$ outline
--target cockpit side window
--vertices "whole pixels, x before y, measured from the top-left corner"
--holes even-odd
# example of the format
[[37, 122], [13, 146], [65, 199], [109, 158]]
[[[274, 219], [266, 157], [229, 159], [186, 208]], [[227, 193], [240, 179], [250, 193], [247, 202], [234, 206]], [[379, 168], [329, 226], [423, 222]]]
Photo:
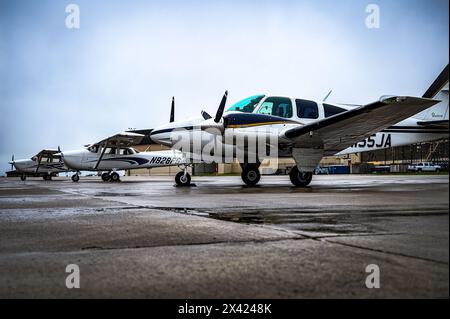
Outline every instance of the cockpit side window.
[[259, 114], [264, 114], [269, 115], [286, 118], [291, 118], [293, 114], [291, 99], [284, 97], [269, 97], [262, 103], [257, 112]]
[[264, 95], [256, 95], [247, 98], [236, 103], [227, 110], [228, 111], [238, 111], [246, 113], [251, 113], [253, 112], [255, 107], [264, 97]]
[[90, 152], [97, 153], [99, 148], [99, 147], [98, 145], [94, 145], [88, 148], [88, 149]]
[[325, 117], [330, 117], [340, 113], [342, 113], [346, 111], [345, 109], [332, 105], [327, 104], [323, 104]]
[[319, 116], [318, 106], [316, 102], [308, 100], [298, 99], [295, 100], [296, 103], [297, 109], [297, 115], [299, 118], [310, 119], [317, 119]]

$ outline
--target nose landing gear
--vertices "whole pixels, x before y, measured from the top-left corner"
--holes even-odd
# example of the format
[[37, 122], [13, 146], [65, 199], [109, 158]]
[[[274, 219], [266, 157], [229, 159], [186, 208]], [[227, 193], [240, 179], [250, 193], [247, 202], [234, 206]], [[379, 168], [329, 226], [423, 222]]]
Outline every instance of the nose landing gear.
[[187, 172], [187, 168], [184, 169], [184, 170], [176, 174], [175, 181], [177, 185], [178, 186], [190, 186], [191, 184], [191, 177], [189, 173]]

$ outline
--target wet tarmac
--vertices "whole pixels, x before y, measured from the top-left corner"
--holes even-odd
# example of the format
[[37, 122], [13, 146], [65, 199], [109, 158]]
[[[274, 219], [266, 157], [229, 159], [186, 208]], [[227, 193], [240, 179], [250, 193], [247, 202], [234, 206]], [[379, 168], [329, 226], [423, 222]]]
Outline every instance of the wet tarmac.
[[[193, 177], [197, 187], [184, 188], [174, 187], [173, 179], [168, 177], [124, 177], [120, 183], [105, 183], [96, 178], [86, 177], [73, 184], [69, 178], [58, 178], [48, 183], [36, 178], [23, 182], [17, 179], [0, 178], [0, 298], [32, 297], [55, 298], [281, 298], [318, 298], [449, 297], [449, 219], [448, 176], [439, 175], [379, 176], [315, 176], [311, 187], [304, 189], [292, 188], [286, 176], [264, 176], [258, 187], [244, 187], [239, 177]], [[65, 284], [67, 264], [76, 264], [80, 267], [81, 289], [68, 289]], [[366, 266], [374, 263], [380, 267], [380, 289], [368, 289], [365, 284]]]

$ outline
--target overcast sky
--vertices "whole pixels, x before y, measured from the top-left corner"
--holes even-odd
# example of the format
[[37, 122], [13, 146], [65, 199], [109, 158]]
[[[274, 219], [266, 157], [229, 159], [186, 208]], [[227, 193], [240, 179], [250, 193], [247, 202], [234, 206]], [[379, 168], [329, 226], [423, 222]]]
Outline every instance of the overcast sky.
[[[58, 1], [0, 0], [0, 174], [9, 168], [8, 162], [13, 154], [17, 158], [27, 158], [46, 147], [73, 149], [128, 128], [152, 128], [168, 121], [171, 96], [176, 95], [176, 119], [199, 114], [202, 108], [214, 114], [224, 90], [229, 89], [229, 104], [250, 95], [264, 93], [321, 99], [333, 88], [330, 101], [349, 103], [368, 103], [386, 94], [422, 95], [430, 84], [448, 63], [449, 45], [449, 0], [377, 0], [243, 1], [116, 1], [86, 0]], [[367, 29], [366, 24], [366, 6], [371, 3], [379, 4], [380, 15], [380, 29]], [[80, 7], [80, 29], [66, 29], [66, 7], [71, 2]]]

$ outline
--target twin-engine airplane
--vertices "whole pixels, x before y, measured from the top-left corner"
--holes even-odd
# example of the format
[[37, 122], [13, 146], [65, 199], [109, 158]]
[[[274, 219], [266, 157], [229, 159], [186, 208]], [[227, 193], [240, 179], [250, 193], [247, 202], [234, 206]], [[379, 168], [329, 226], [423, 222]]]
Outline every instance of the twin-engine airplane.
[[[139, 152], [131, 146], [140, 145], [146, 135], [130, 132], [122, 132], [93, 144], [86, 145], [84, 149], [64, 152], [59, 152], [66, 166], [76, 172], [72, 177], [72, 182], [78, 182], [80, 178], [79, 171], [97, 171], [104, 172], [101, 177], [104, 182], [109, 181], [116, 182], [121, 179], [117, 171], [122, 170], [175, 166], [183, 166], [186, 161], [181, 152], [175, 150], [144, 152]], [[191, 177], [186, 171], [177, 173], [176, 178], [177, 184], [190, 183]]]
[[[203, 111], [202, 116], [187, 120], [174, 122], [158, 127], [151, 132], [151, 139], [156, 142], [182, 151], [190, 161], [198, 160], [203, 161], [208, 157], [208, 161], [220, 163], [225, 160], [223, 155], [230, 149], [234, 157], [239, 152], [245, 155], [238, 159], [242, 168], [242, 180], [249, 185], [256, 185], [260, 179], [259, 167], [263, 159], [272, 158], [257, 150], [262, 145], [268, 150], [275, 150], [276, 157], [292, 157], [297, 164], [290, 170], [290, 180], [296, 186], [306, 186], [310, 184], [314, 170], [324, 156], [361, 152], [441, 139], [448, 138], [448, 108], [449, 102], [448, 65], [429, 90], [426, 97], [394, 96], [383, 96], [377, 101], [364, 105], [337, 104], [289, 97], [260, 95], [251, 97], [237, 103], [224, 113], [227, 96], [226, 91], [214, 118]], [[191, 147], [197, 143], [200, 147]], [[199, 130], [202, 135], [196, 135]]]
[[15, 167], [16, 171], [21, 174], [21, 180], [24, 181], [26, 180], [27, 176], [42, 176], [44, 180], [51, 180], [54, 175], [64, 172], [68, 172], [69, 170], [64, 164], [58, 150], [50, 149], [44, 149], [30, 159], [25, 159], [15, 160], [13, 154], [12, 160], [8, 163]]

